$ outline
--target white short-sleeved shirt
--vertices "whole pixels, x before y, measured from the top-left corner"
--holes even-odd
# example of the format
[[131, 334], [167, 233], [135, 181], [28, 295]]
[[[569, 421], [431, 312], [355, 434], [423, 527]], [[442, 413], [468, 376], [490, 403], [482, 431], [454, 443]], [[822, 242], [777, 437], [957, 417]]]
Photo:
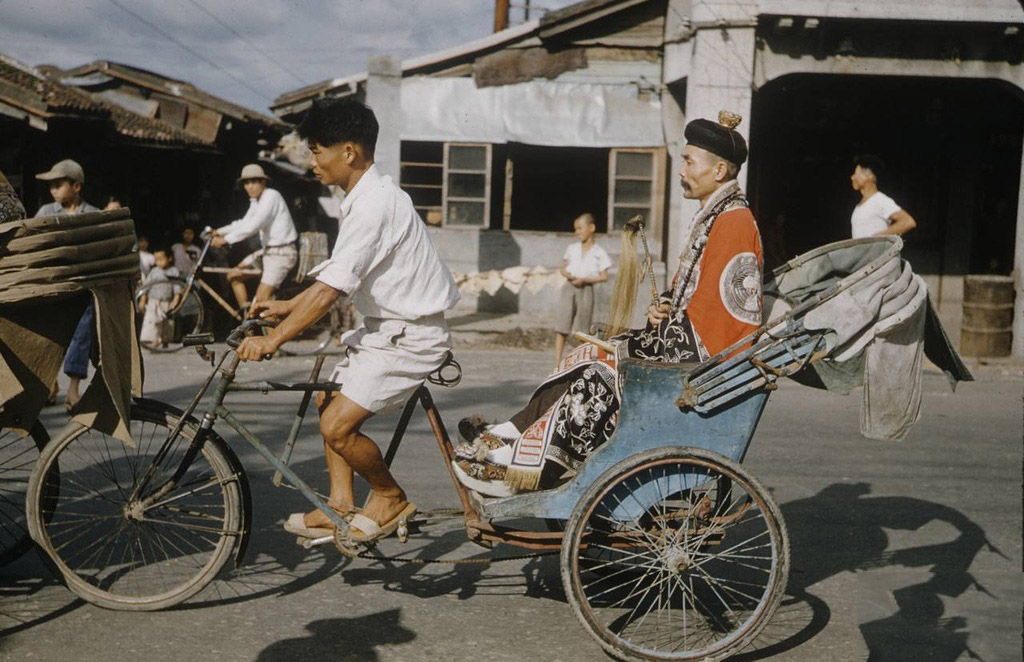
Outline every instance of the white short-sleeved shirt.
[[612, 266], [611, 260], [606, 251], [599, 245], [595, 243], [586, 254], [582, 254], [582, 242], [575, 242], [566, 248], [563, 258], [566, 262], [566, 270], [576, 278], [594, 278]]
[[217, 230], [229, 245], [237, 243], [258, 233], [263, 248], [286, 245], [295, 242], [298, 237], [290, 212], [281, 194], [274, 189], [266, 188], [258, 199], [250, 199], [250, 206], [243, 218], [235, 221]]
[[330, 258], [313, 268], [310, 273], [326, 285], [349, 294], [357, 309], [363, 316], [387, 319], [412, 320], [445, 312], [458, 302], [459, 294], [452, 275], [438, 255], [425, 226], [413, 206], [411, 199], [387, 176], [381, 175], [375, 166], [370, 166], [340, 205], [339, 233]]
[[882, 192], [877, 191], [854, 208], [851, 218], [851, 234], [853, 238], [870, 237], [888, 228], [891, 223], [890, 217], [902, 208], [891, 198]]

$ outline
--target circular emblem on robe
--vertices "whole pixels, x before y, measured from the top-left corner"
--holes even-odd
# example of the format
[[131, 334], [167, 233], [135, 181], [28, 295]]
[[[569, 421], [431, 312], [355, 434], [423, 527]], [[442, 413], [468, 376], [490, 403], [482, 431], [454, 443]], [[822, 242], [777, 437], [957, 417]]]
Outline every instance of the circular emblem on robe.
[[758, 326], [762, 321], [760, 272], [756, 255], [752, 251], [736, 254], [725, 267], [720, 278], [720, 295], [724, 306], [731, 316], [744, 323]]

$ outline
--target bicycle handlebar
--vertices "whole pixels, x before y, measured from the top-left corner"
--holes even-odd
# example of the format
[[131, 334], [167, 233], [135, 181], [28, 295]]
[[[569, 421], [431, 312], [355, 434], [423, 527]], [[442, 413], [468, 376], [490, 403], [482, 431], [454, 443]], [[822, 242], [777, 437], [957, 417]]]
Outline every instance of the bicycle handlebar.
[[271, 327], [276, 326], [276, 322], [268, 320], [258, 319], [247, 319], [230, 333], [225, 342], [230, 347], [234, 349], [238, 348], [244, 338], [250, 335], [254, 329], [264, 327]]

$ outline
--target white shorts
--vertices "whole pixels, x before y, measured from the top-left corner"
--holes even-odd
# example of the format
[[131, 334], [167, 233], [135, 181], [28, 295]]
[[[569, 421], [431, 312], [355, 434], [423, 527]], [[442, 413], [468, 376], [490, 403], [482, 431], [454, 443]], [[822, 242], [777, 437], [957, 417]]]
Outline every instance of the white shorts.
[[260, 282], [276, 288], [283, 283], [288, 274], [298, 261], [298, 254], [294, 244], [289, 245], [269, 247], [258, 250], [245, 257], [239, 264], [238, 268], [252, 268], [262, 270]]
[[340, 393], [370, 412], [379, 413], [403, 406], [431, 372], [440, 367], [451, 348], [451, 337], [442, 313], [412, 321], [367, 317], [360, 328], [344, 337], [343, 342], [346, 346], [346, 354], [336, 366], [329, 380], [341, 385]]

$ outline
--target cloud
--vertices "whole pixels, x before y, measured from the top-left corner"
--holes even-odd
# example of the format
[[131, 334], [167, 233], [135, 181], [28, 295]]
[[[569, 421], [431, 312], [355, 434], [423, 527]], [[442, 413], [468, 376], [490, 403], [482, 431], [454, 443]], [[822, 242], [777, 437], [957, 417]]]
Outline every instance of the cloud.
[[[438, 51], [488, 35], [493, 23], [493, 3], [488, 0], [267, 0], [80, 0], [0, 0], [0, 52], [33, 65], [47, 63], [66, 68], [100, 59], [113, 60], [190, 82], [201, 88], [245, 106], [264, 112], [274, 97], [309, 83], [364, 72], [369, 55], [388, 53], [403, 59]], [[547, 0], [544, 6], [554, 8], [572, 4], [567, 0]]]

